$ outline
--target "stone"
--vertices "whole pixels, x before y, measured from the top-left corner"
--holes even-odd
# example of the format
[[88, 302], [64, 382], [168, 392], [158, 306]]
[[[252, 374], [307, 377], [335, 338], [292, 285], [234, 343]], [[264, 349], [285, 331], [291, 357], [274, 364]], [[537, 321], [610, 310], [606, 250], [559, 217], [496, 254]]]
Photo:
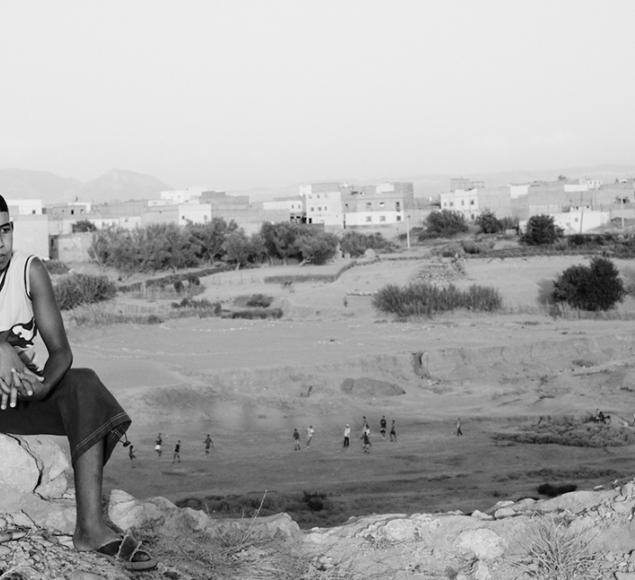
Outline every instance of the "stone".
[[496, 519], [500, 519], [513, 516], [516, 515], [516, 510], [512, 507], [506, 507], [499, 509], [494, 512], [494, 516]]
[[495, 518], [491, 515], [485, 513], [478, 510], [474, 510], [471, 515], [471, 517], [476, 519], [485, 521], [486, 520], [492, 520]]
[[472, 552], [478, 559], [485, 560], [491, 560], [499, 557], [504, 553], [505, 547], [505, 541], [493, 531], [486, 528], [481, 528], [465, 531], [460, 533], [457, 539], [458, 547], [466, 551]]
[[72, 476], [72, 471], [69, 460], [58, 444], [53, 441], [51, 437], [39, 436], [21, 437], [23, 444], [30, 452], [34, 456], [40, 472], [40, 482], [34, 491], [43, 498], [62, 498], [68, 487], [68, 478]]
[[40, 474], [36, 460], [32, 454], [24, 447], [20, 443], [19, 438], [2, 434], [0, 436], [0, 457], [2, 457], [0, 464], [0, 488], [4, 490], [11, 488], [23, 492], [30, 493], [34, 491], [39, 482]]

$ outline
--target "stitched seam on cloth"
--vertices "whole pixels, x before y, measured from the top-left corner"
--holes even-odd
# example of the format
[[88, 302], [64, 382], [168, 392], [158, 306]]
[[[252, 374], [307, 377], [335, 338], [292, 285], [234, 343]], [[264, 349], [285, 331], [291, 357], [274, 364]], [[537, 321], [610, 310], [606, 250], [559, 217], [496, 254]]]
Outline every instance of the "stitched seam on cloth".
[[92, 440], [97, 440], [101, 438], [100, 436], [105, 434], [115, 429], [122, 420], [130, 420], [126, 412], [121, 412], [113, 417], [106, 423], [104, 424], [77, 443], [76, 448], [72, 454], [72, 462], [75, 463], [76, 459], [90, 446], [86, 445]]

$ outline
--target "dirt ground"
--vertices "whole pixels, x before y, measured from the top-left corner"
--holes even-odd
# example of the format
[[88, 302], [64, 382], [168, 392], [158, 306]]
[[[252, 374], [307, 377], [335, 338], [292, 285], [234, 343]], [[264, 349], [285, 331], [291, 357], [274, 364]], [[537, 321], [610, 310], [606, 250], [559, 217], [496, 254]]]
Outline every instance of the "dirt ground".
[[[280, 320], [175, 319], [156, 325], [121, 324], [97, 328], [69, 328], [76, 366], [93, 367], [130, 413], [134, 422], [129, 434], [138, 455], [133, 464], [121, 447], [106, 468], [106, 488], [122, 488], [141, 498], [160, 495], [173, 499], [243, 493], [289, 494], [313, 489], [329, 494], [344, 520], [350, 515], [377, 512], [423, 512], [486, 509], [500, 499], [537, 496], [536, 487], [542, 483], [572, 483], [585, 490], [635, 472], [635, 441], [630, 425], [635, 409], [634, 331], [635, 301], [629, 297], [611, 316], [594, 319], [573, 317], [551, 318], [536, 303], [541, 281], [552, 279], [569, 265], [586, 261], [579, 257], [542, 258], [465, 261], [464, 273], [449, 271], [456, 286], [483, 285], [496, 287], [503, 298], [504, 312], [490, 315], [465, 312], [402, 323], [372, 309], [371, 293], [388, 283], [405, 284], [443, 266], [431, 259], [383, 260], [353, 267], [332, 283], [296, 283], [286, 287], [263, 282], [266, 275], [295, 272], [335, 272], [343, 263], [321, 268], [272, 268], [224, 273], [203, 279], [206, 299], [228, 302], [237, 296], [260, 292], [273, 296], [286, 313]], [[599, 408], [612, 415], [612, 427], [625, 432], [625, 445], [596, 447], [517, 443], [496, 436], [535, 429], [540, 417], [583, 416]], [[380, 416], [397, 420], [398, 442], [383, 440], [378, 432]], [[370, 421], [372, 446], [369, 454], [362, 453], [360, 437], [363, 415]], [[342, 449], [342, 431], [347, 422], [353, 427], [351, 448]], [[164, 434], [164, 454], [158, 459], [152, 448], [157, 432]], [[294, 452], [291, 433], [296, 426], [302, 434], [303, 450]], [[172, 451], [177, 438], [182, 442], [181, 463], [172, 463]], [[204, 454], [203, 437], [210, 432], [216, 444], [209, 455]], [[305, 431], [312, 424], [316, 432], [309, 449], [304, 444]], [[455, 435], [456, 418], [461, 417], [463, 436]], [[628, 262], [615, 262], [623, 273], [629, 270]]]

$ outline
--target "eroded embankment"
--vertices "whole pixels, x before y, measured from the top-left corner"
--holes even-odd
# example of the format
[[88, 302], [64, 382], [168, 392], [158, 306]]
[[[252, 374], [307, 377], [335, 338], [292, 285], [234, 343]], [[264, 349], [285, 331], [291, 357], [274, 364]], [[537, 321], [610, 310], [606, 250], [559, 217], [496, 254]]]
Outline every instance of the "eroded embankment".
[[519, 339], [506, 345], [466, 346], [442, 346], [406, 352], [352, 356], [328, 363], [272, 366], [261, 368], [208, 371], [179, 370], [180, 385], [143, 389], [131, 395], [132, 403], [146, 410], [136, 421], [151, 424], [164, 421], [212, 421], [228, 429], [234, 426], [243, 430], [254, 424], [254, 416], [265, 413], [273, 422], [274, 429], [285, 416], [312, 414], [339, 422], [342, 408], [360, 410], [379, 400], [388, 408], [395, 407], [407, 414], [410, 405], [425, 404], [428, 412], [441, 411], [448, 403], [447, 396], [460, 394], [464, 397], [454, 405], [470, 400], [473, 407], [481, 397], [485, 409], [517, 402], [516, 412], [538, 413], [558, 410], [560, 398], [564, 409], [575, 407], [572, 397], [600, 395], [604, 405], [619, 405], [635, 383], [633, 351], [635, 337], [628, 335], [619, 335], [595, 337], [562, 335], [549, 340], [525, 341]]

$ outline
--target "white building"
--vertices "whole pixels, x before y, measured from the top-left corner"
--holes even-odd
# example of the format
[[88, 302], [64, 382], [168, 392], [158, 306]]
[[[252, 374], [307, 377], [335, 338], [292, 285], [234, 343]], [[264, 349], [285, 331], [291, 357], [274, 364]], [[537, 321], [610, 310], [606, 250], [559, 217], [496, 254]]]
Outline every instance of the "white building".
[[304, 195], [306, 212], [306, 223], [321, 224], [328, 226], [343, 227], [344, 223], [344, 219], [342, 207], [342, 193], [339, 184], [325, 183], [320, 184], [313, 184], [300, 186], [300, 194]]
[[198, 200], [204, 192], [210, 188], [204, 187], [192, 187], [194, 188], [189, 188], [177, 190], [160, 191], [160, 201], [164, 201], [170, 204], [179, 204], [191, 201]]
[[461, 190], [457, 190], [440, 194], [440, 202], [442, 210], [456, 211], [462, 214], [468, 220], [474, 221], [480, 213], [478, 195], [478, 189]]
[[573, 208], [567, 212], [563, 212], [553, 213], [554, 225], [563, 229], [565, 235], [585, 233], [607, 224], [610, 222], [611, 216], [610, 212], [598, 211], [583, 207]]
[[188, 203], [174, 204], [163, 206], [156, 206], [148, 207], [148, 211], [141, 216], [141, 225], [145, 226], [158, 223], [173, 223], [179, 225], [185, 225], [188, 223], [203, 224], [211, 221], [212, 217], [211, 204], [201, 204], [193, 202]]
[[22, 215], [43, 215], [43, 205], [41, 199], [6, 199], [9, 210], [11, 216]]

